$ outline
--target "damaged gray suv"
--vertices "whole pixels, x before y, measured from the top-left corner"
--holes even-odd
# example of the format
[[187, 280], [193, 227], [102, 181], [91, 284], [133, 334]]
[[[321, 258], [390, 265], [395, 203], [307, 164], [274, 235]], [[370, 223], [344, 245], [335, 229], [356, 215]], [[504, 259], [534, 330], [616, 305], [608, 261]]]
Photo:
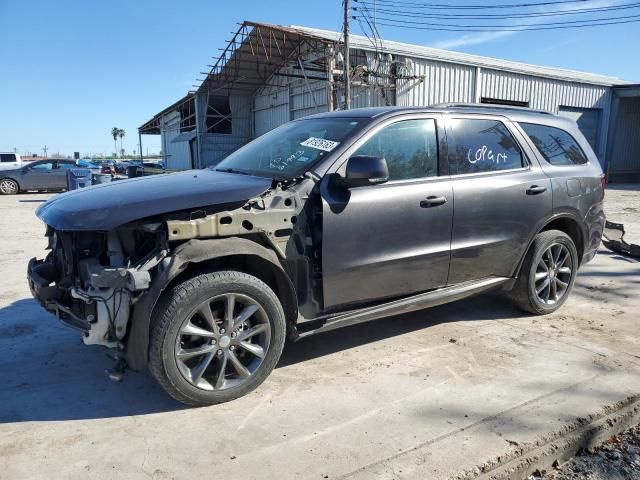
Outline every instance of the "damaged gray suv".
[[449, 302], [490, 290], [503, 290], [519, 308], [534, 314], [552, 313], [568, 299], [579, 267], [593, 258], [600, 243], [605, 219], [603, 212], [604, 180], [598, 160], [574, 122], [543, 112], [515, 108], [462, 105], [443, 105], [427, 108], [379, 108], [326, 113], [290, 122], [252, 141], [212, 168], [115, 182], [54, 196], [36, 211], [46, 226], [49, 253], [44, 260], [31, 259], [27, 271], [33, 296], [62, 322], [82, 332], [83, 342], [113, 348], [130, 369], [148, 368], [170, 395], [188, 405], [223, 403], [248, 393], [261, 384], [277, 364], [287, 337], [293, 341], [324, 331]]

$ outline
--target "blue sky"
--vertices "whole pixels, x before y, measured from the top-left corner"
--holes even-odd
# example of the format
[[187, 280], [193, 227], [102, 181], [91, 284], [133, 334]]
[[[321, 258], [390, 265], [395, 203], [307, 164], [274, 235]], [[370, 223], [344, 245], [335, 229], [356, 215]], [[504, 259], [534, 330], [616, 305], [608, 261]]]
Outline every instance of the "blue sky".
[[[288, 25], [293, 24], [335, 30], [341, 28], [341, 0], [293, 1], [278, 0], [244, 1], [110, 0], [0, 0], [0, 59], [3, 73], [0, 77], [0, 150], [39, 153], [45, 144], [51, 153], [113, 152], [110, 130], [114, 125], [125, 129], [124, 146], [130, 153], [138, 144], [137, 126], [185, 94], [226, 42], [243, 19]], [[640, 64], [636, 49], [640, 42], [640, 22], [585, 29], [524, 32], [512, 34], [413, 31], [388, 27], [380, 27], [383, 38], [444, 48], [524, 62], [605, 74], [640, 82]], [[158, 151], [160, 141], [158, 136], [143, 136], [144, 150]], [[628, 0], [594, 0], [593, 5], [614, 5]], [[461, 3], [491, 3], [487, 0], [460, 0]], [[353, 32], [360, 33], [356, 23]], [[608, 16], [620, 16], [613, 11]]]

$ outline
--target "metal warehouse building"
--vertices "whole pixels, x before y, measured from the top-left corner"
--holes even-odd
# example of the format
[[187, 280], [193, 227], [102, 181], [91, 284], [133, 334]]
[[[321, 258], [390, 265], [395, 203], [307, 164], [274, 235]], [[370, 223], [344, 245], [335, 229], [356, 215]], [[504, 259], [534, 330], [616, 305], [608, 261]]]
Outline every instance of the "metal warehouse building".
[[[351, 108], [386, 105], [417, 106], [447, 102], [503, 104], [543, 110], [574, 118], [597, 154], [610, 180], [640, 179], [640, 87], [613, 77], [532, 65], [352, 35], [350, 47]], [[316, 113], [341, 109], [343, 102], [343, 46], [341, 33], [304, 27], [286, 27], [245, 21], [210, 68], [197, 88], [138, 128], [141, 135], [161, 135], [163, 155], [168, 169], [200, 168], [216, 164], [227, 155], [250, 140], [288, 121]]]

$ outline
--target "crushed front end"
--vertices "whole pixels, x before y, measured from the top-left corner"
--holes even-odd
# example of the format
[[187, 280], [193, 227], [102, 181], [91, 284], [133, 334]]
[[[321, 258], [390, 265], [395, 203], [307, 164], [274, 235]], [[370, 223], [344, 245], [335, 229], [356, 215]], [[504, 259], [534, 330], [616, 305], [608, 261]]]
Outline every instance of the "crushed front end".
[[84, 344], [95, 344], [113, 348], [120, 346], [126, 334], [131, 308], [150, 286], [151, 272], [167, 254], [166, 235], [157, 235], [163, 224], [153, 224], [133, 225], [108, 232], [76, 231], [59, 231], [47, 226], [48, 254], [44, 260], [31, 259], [28, 265], [28, 281], [32, 294], [42, 306], [67, 325], [82, 332]]

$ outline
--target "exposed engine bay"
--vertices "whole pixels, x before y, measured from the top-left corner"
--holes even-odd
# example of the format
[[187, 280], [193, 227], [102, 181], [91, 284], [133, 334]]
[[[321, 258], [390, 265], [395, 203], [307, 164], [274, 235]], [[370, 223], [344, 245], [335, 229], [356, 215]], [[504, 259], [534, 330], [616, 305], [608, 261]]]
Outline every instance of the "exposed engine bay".
[[160, 215], [129, 223], [107, 232], [81, 231], [59, 231], [47, 225], [48, 255], [44, 260], [32, 259], [29, 265], [29, 283], [33, 294], [47, 310], [55, 314], [61, 321], [83, 333], [83, 343], [125, 349], [135, 307], [147, 294], [159, 275], [169, 270], [181, 245], [192, 240], [242, 237], [274, 252], [279, 262], [296, 287], [297, 301], [301, 314], [311, 317], [322, 308], [321, 245], [321, 206], [311, 199], [317, 180], [308, 174], [293, 181], [285, 183], [275, 182], [272, 187], [260, 195], [250, 199], [239, 208], [219, 211], [214, 207], [192, 209]]

